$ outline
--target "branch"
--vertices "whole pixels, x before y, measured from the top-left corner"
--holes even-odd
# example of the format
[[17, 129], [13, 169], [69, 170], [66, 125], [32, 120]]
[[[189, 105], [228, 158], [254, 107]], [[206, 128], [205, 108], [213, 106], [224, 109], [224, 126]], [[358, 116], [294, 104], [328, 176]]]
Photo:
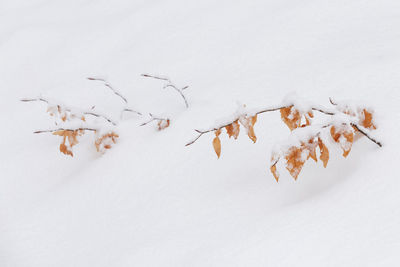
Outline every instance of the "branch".
[[[194, 143], [195, 142], [204, 134], [218, 130], [219, 130], [231, 124], [239, 119], [240, 117], [250, 115], [246, 113], [245, 113], [237, 115], [233, 120], [231, 120], [228, 122], [223, 124], [222, 126], [210, 128], [206, 130], [200, 130], [196, 129], [195, 131], [200, 134], [196, 137], [196, 138], [186, 144], [185, 146], [188, 146]], [[253, 113], [251, 113], [252, 116], [264, 113], [276, 111], [281, 110], [279, 109], [290, 107], [294, 105], [283, 105], [285, 106], [270, 107], [263, 109]]]
[[112, 87], [110, 83], [108, 83], [105, 79], [99, 78], [88, 77], [87, 79], [90, 80], [95, 81], [99, 81], [103, 82], [104, 86], [105, 86], [110, 89], [113, 93], [119, 97], [127, 104], [128, 104], [128, 102], [126, 98], [120, 93]]
[[141, 124], [140, 126], [144, 126], [154, 121], [165, 121], [163, 120], [167, 121], [168, 119], [169, 118], [165, 118], [155, 117], [153, 114], [149, 113], [149, 115], [151, 118], [150, 120]]
[[[117, 125], [116, 122], [105, 116], [91, 111], [83, 111], [82, 114], [86, 115], [90, 115], [96, 117], [105, 119], [107, 121], [113, 125]], [[52, 103], [48, 100], [44, 98], [40, 97], [39, 98], [27, 99], [22, 99], [19, 101], [26, 102], [35, 102], [35, 101], [39, 102], [43, 102], [49, 104], [47, 105], [52, 105]], [[63, 107], [65, 111], [70, 112], [68, 113], [74, 114], [74, 113], [71, 108], [65, 107]], [[57, 104], [53, 104], [56, 106], [61, 107], [61, 105]]]
[[163, 86], [163, 89], [170, 87], [177, 91], [183, 99], [185, 103], [186, 108], [190, 107], [189, 106], [188, 102], [185, 95], [184, 96], [183, 91], [187, 89], [190, 86], [185, 86], [182, 88], [178, 88], [169, 78], [165, 77], [156, 76], [148, 74], [142, 74], [141, 76], [155, 79], [164, 81], [168, 82]]
[[[229, 121], [230, 122], [225, 123], [221, 126], [217, 127], [213, 127], [205, 130], [195, 130], [195, 131], [200, 134], [184, 146], [188, 146], [194, 143], [204, 134], [218, 130], [219, 130], [231, 124], [243, 116], [248, 116], [248, 115], [252, 116], [264, 113], [276, 111], [286, 108], [294, 106], [293, 104], [289, 105], [277, 106], [268, 107], [252, 113], [248, 112], [241, 114], [237, 115], [234, 119]], [[323, 107], [319, 106], [312, 106], [311, 109], [315, 111], [317, 111], [326, 115], [332, 116], [337, 114], [340, 113], [334, 110], [328, 110]], [[381, 143], [372, 138], [364, 131], [358, 126], [354, 124], [357, 129], [358, 130], [372, 141], [381, 146]], [[329, 126], [330, 125], [322, 127], [325, 128]], [[333, 103], [334, 102], [330, 99], [331, 103]]]
[[20, 101], [25, 102], [30, 102], [39, 101], [47, 103], [49, 103], [49, 101], [43, 98], [39, 97], [39, 98], [30, 99], [24, 98], [25, 99], [20, 99]]
[[376, 144], [380, 147], [382, 147], [382, 143], [369, 135], [367, 132], [367, 130], [363, 127], [354, 123], [351, 123], [352, 126], [356, 128], [359, 132], [365, 136], [370, 140]]
[[83, 131], [81, 130], [86, 131], [93, 131], [95, 132], [99, 130], [93, 128], [89, 128], [81, 127], [82, 128], [70, 129], [60, 128], [56, 129], [44, 130], [39, 130], [34, 132], [34, 134], [47, 133], [55, 132], [60, 131]]
[[129, 108], [124, 108], [121, 113], [126, 112], [130, 112], [135, 113], [141, 116], [142, 114], [142, 113]]

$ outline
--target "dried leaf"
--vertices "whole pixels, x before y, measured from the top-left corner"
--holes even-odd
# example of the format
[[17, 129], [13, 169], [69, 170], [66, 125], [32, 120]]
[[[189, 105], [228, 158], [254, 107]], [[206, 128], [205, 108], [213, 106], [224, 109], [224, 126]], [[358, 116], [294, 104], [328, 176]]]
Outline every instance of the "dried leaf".
[[277, 172], [276, 163], [270, 167], [270, 169], [276, 181], [278, 182], [279, 178], [279, 173]]
[[373, 116], [372, 112], [370, 112], [365, 109], [363, 109], [361, 113], [362, 119], [360, 120], [360, 124], [364, 127], [368, 129], [376, 129], [376, 127], [373, 122]]
[[225, 127], [229, 138], [233, 136], [235, 140], [238, 136], [240, 131], [240, 126], [238, 120], [237, 120], [232, 123], [228, 125]]
[[289, 128], [291, 131], [299, 127], [301, 122], [301, 118], [300, 113], [291, 106], [289, 107], [288, 107], [280, 109], [281, 117], [284, 122]]
[[220, 157], [221, 151], [221, 143], [219, 137], [219, 136], [221, 132], [221, 131], [219, 128], [215, 133], [216, 137], [213, 140], [213, 146], [218, 158]]
[[308, 158], [307, 159], [311, 157], [315, 162], [317, 162], [316, 149], [317, 145], [318, 145], [315, 138], [314, 137], [310, 139], [307, 144], [303, 144], [309, 152]]
[[120, 136], [114, 132], [110, 132], [110, 133], [105, 134], [95, 140], [95, 146], [97, 151], [100, 152], [104, 152], [104, 149], [109, 149], [113, 146], [111, 145], [116, 143], [116, 139]]
[[305, 148], [303, 147], [298, 147], [292, 146], [286, 154], [285, 156], [286, 162], [286, 167], [289, 172], [294, 179], [297, 180], [297, 178], [306, 160], [303, 153]]
[[[73, 156], [72, 149], [73, 146], [77, 144], [78, 144], [77, 136], [79, 136], [83, 134], [85, 132], [81, 130], [62, 130], [54, 132], [53, 131], [53, 135], [63, 136], [63, 140], [61, 144], [60, 145], [60, 152], [61, 152], [67, 155]], [[66, 141], [68, 140], [69, 145], [66, 145]]]
[[239, 120], [240, 122], [247, 131], [247, 133], [250, 139], [255, 143], [257, 139], [257, 138], [254, 131], [254, 124], [256, 123], [257, 119], [257, 115], [250, 117], [246, 117], [244, 116], [239, 118]]
[[251, 140], [255, 143], [257, 139], [257, 138], [254, 131], [254, 124], [256, 123], [257, 119], [257, 115], [256, 115], [252, 117], [251, 116], [248, 130], [248, 135]]
[[170, 123], [170, 120], [168, 119], [162, 119], [161, 121], [160, 119], [157, 125], [158, 125], [158, 130], [160, 131], [168, 127], [169, 127]]
[[318, 144], [320, 151], [320, 159], [322, 160], [324, 168], [325, 166], [325, 169], [329, 160], [329, 151], [325, 144], [322, 142], [321, 138], [318, 138]]
[[343, 151], [343, 156], [346, 157], [349, 153], [351, 149], [353, 141], [354, 141], [354, 133], [353, 128], [349, 127], [341, 127], [340, 129], [336, 129], [336, 127], [332, 126], [330, 130], [331, 135], [334, 141], [340, 145]]

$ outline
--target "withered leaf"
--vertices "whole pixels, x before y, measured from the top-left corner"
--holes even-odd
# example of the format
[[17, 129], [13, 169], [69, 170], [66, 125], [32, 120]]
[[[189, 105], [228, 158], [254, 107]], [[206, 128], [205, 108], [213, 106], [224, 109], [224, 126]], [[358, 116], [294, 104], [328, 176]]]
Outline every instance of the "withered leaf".
[[320, 151], [320, 159], [322, 160], [324, 168], [325, 166], [325, 169], [329, 160], [329, 151], [328, 149], [321, 139], [322, 138], [318, 138], [318, 144]]

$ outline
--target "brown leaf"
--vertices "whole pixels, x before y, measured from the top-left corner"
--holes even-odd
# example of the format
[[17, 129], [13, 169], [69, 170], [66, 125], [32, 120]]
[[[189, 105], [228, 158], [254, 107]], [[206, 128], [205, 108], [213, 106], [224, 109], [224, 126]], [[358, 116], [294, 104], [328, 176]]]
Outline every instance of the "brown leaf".
[[277, 172], [276, 163], [270, 167], [270, 171], [271, 171], [276, 181], [278, 182], [279, 178], [279, 173]]
[[309, 153], [308, 158], [310, 158], [311, 157], [316, 163], [317, 161], [316, 151], [317, 143], [314, 137], [310, 139], [307, 144], [304, 144], [304, 146], [308, 149]]
[[318, 144], [320, 151], [320, 159], [322, 160], [324, 168], [325, 166], [325, 169], [329, 160], [329, 151], [325, 144], [322, 142], [321, 138], [318, 138]]
[[105, 134], [95, 140], [95, 146], [97, 151], [100, 152], [101, 152], [103, 147], [105, 149], [109, 149], [112, 147], [112, 143], [114, 144], [116, 143], [116, 139], [120, 136], [114, 132], [110, 132], [110, 133]]
[[[227, 125], [230, 126], [230, 127], [227, 128], [226, 128], [228, 133], [229, 139], [232, 135], [236, 141], [236, 138], [237, 140], [240, 130], [240, 126], [238, 120], [237, 120], [232, 123], [233, 124]], [[228, 128], [229, 128], [229, 132], [228, 129]]]
[[288, 107], [280, 109], [281, 117], [284, 122], [289, 128], [291, 131], [299, 127], [300, 127], [301, 121], [301, 116], [299, 112], [292, 106], [291, 106], [289, 107]]
[[248, 135], [251, 140], [255, 143], [257, 139], [257, 138], [254, 131], [254, 124], [256, 123], [257, 119], [257, 115], [256, 115], [252, 117], [251, 116], [248, 130]]
[[168, 127], [169, 127], [170, 123], [170, 120], [168, 119], [162, 119], [161, 121], [160, 119], [157, 125], [158, 125], [158, 130], [160, 131]]
[[215, 133], [216, 137], [213, 140], [213, 146], [218, 158], [220, 157], [221, 151], [221, 143], [219, 137], [219, 136], [221, 132], [221, 131], [219, 128]]
[[370, 112], [365, 109], [363, 109], [362, 113], [361, 111], [362, 119], [360, 122], [360, 124], [364, 127], [368, 129], [376, 129], [376, 127], [373, 122], [373, 116], [372, 112]]
[[305, 147], [298, 147], [292, 146], [289, 150], [285, 157], [287, 163], [286, 166], [287, 169], [293, 178], [296, 180], [305, 162], [305, 160], [302, 155], [304, 148]]
[[343, 156], [346, 157], [349, 153], [351, 149], [352, 144], [354, 140], [354, 132], [353, 132], [351, 127], [346, 128], [336, 129], [333, 125], [330, 130], [331, 135], [333, 139], [336, 143], [339, 143], [343, 151]]

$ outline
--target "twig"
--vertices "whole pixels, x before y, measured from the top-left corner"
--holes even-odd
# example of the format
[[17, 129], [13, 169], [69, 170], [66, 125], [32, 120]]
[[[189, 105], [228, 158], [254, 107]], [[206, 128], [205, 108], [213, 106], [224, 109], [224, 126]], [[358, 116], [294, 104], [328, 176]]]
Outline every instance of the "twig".
[[181, 96], [183, 99], [185, 103], [186, 108], [190, 107], [189, 106], [188, 102], [185, 95], [184, 95], [183, 91], [187, 89], [190, 86], [185, 86], [181, 88], [178, 88], [169, 78], [165, 77], [156, 76], [148, 74], [142, 74], [141, 76], [149, 78], [151, 78], [164, 81], [167, 82], [163, 87], [163, 89], [170, 87], [177, 91]]
[[48, 133], [60, 131], [83, 131], [81, 130], [86, 131], [93, 131], [95, 132], [99, 130], [93, 128], [89, 128], [81, 127], [82, 128], [70, 129], [60, 128], [56, 129], [44, 130], [39, 130], [34, 132], [34, 134], [44, 133]]
[[124, 108], [121, 113], [126, 112], [130, 112], [135, 113], [139, 115], [142, 115], [142, 113], [129, 108]]
[[365, 136], [370, 140], [376, 144], [380, 147], [382, 147], [382, 143], [378, 141], [374, 138], [369, 135], [365, 129], [361, 129], [364, 127], [358, 125], [354, 123], [351, 123], [352, 126], [356, 128], [359, 132]]
[[150, 120], [141, 124], [140, 126], [144, 126], [154, 121], [166, 121], [170, 119], [166, 118], [155, 117], [153, 114], [149, 113], [149, 115], [151, 118]]
[[100, 78], [98, 78], [89, 77], [86, 79], [94, 81], [99, 81], [103, 82], [104, 86], [105, 86], [110, 89], [113, 93], [119, 97], [127, 104], [128, 104], [128, 102], [126, 98], [120, 93], [112, 87], [113, 86], [104, 79]]
[[[239, 119], [240, 117], [249, 115], [246, 112], [245, 114], [241, 114], [237, 116], [232, 120], [228, 121], [230, 122], [225, 123], [221, 126], [216, 128], [217, 127], [210, 128], [206, 130], [201, 130], [195, 129], [196, 132], [200, 134], [194, 139], [186, 144], [185, 146], [188, 146], [192, 144], [198, 140], [203, 134], [221, 129], [231, 124]], [[285, 106], [272, 107], [266, 108], [256, 112], [252, 113], [252, 115], [256, 115], [269, 112], [277, 111], [283, 108], [285, 108], [293, 106], [294, 105], [283, 105]]]
[[[116, 122], [115, 122], [109, 118], [103, 115], [95, 113], [91, 111], [83, 111], [82, 114], [86, 115], [90, 115], [96, 117], [105, 119], [107, 121], [113, 125], [117, 125]], [[26, 102], [32, 102], [37, 101], [47, 103], [48, 105], [52, 105], [49, 100], [45, 99], [46, 98], [38, 97], [40, 98], [26, 99], [22, 99], [19, 101]], [[66, 107], [64, 107], [64, 110], [68, 112], [73, 113], [71, 109]], [[54, 104], [59, 107], [61, 106], [58, 104]]]
[[106, 117], [106, 116], [91, 112], [85, 112], [82, 114], [87, 115], [91, 115], [97, 117], [103, 118], [104, 119], [115, 126], [117, 125], [117, 123]]
[[39, 98], [30, 99], [24, 98], [25, 99], [20, 99], [20, 101], [25, 102], [30, 102], [39, 101], [47, 103], [49, 103], [49, 101], [43, 98], [39, 97]]

